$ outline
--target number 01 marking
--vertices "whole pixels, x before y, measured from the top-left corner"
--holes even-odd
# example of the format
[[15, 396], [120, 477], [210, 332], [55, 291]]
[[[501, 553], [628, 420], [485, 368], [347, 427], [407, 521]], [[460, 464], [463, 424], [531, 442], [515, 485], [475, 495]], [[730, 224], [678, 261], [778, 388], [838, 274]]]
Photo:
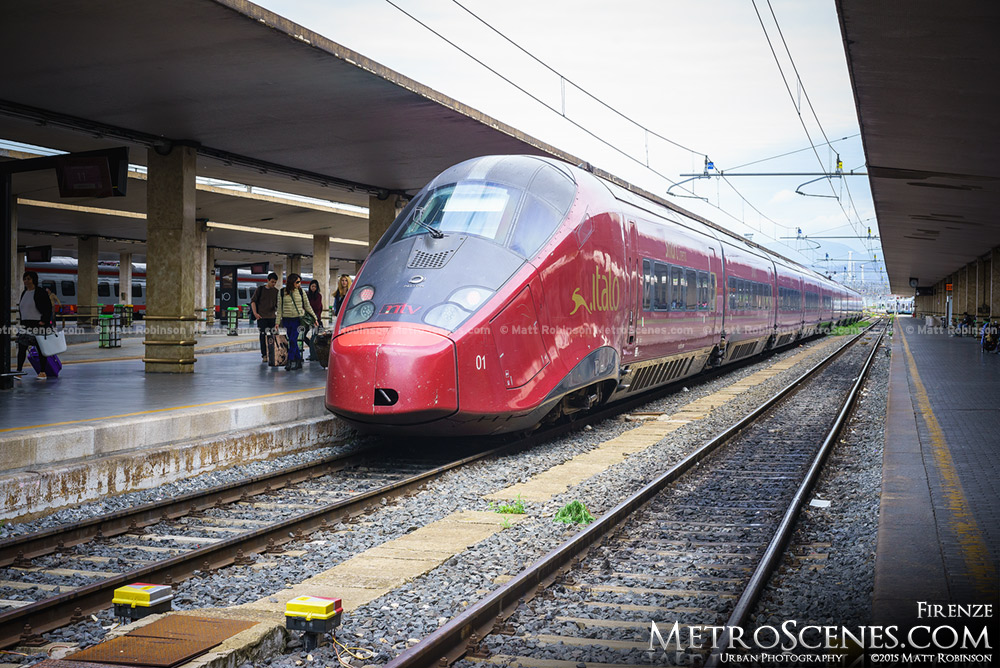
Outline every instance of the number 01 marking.
[[485, 370], [486, 366], [486, 360], [484, 355], [476, 355], [476, 369], [482, 371], [480, 370]]

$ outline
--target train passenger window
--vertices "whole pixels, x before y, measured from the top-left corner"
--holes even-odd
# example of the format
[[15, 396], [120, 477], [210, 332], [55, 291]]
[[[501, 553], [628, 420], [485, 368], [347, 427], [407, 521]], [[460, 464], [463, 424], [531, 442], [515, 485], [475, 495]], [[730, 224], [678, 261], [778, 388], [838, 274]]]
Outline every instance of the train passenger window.
[[143, 294], [142, 285], [138, 283], [133, 283], [131, 289], [131, 294], [132, 298], [142, 298]]
[[41, 287], [45, 288], [54, 294], [56, 293], [56, 286], [55, 281], [51, 280], [42, 280], [40, 283]]
[[239, 288], [238, 291], [239, 299], [244, 300], [248, 299], [248, 295], [247, 290], [246, 288]]
[[652, 310], [653, 287], [654, 287], [650, 263], [649, 259], [643, 259], [643, 310]]
[[736, 310], [738, 306], [738, 288], [737, 279], [734, 277], [729, 277], [728, 282], [728, 292], [729, 310]]
[[692, 269], [685, 269], [685, 277], [687, 286], [686, 295], [686, 310], [696, 310], [699, 304], [698, 293], [698, 288], [697, 271]]
[[686, 289], [686, 279], [683, 268], [675, 266], [670, 266], [670, 310], [683, 310], [685, 307]]
[[669, 265], [658, 262], [654, 264], [654, 310], [669, 310]]
[[75, 282], [67, 280], [60, 281], [60, 284], [63, 297], [70, 296], [75, 296]]
[[698, 310], [707, 310], [710, 308], [711, 296], [710, 278], [708, 272], [702, 271], [698, 271]]
[[221, 292], [220, 288], [216, 287], [215, 296], [216, 301], [221, 299]]
[[119, 283], [115, 282], [117, 283], [112, 284], [113, 292], [116, 299], [119, 295]]
[[110, 285], [106, 282], [102, 282], [98, 284], [98, 297], [110, 297], [111, 295]]

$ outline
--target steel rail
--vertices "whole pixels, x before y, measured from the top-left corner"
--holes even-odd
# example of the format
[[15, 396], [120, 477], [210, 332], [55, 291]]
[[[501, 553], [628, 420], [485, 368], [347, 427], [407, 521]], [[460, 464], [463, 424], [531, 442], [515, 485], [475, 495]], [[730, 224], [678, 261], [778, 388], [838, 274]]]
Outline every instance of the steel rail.
[[[19, 640], [26, 624], [35, 633], [65, 626], [79, 614], [88, 614], [107, 608], [114, 588], [137, 581], [184, 580], [199, 570], [220, 568], [234, 562], [240, 553], [248, 555], [298, 539], [304, 534], [324, 527], [325, 523], [362, 514], [372, 505], [371, 499], [405, 495], [434, 477], [476, 461], [527, 449], [547, 440], [579, 429], [585, 425], [603, 420], [671, 393], [683, 383], [702, 383], [766, 358], [808, 338], [770, 351], [770, 355], [759, 355], [651, 390], [539, 431], [386, 486], [230, 539], [178, 555], [168, 560], [156, 563], [0, 614], [0, 647], [8, 647]], [[0, 543], [0, 566], [9, 566], [19, 557], [27, 559], [41, 556], [97, 538], [114, 536], [165, 520], [171, 520], [222, 504], [230, 503], [335, 471], [369, 457], [378, 446], [360, 452], [341, 455], [283, 470], [94, 518], [66, 527], [60, 527], [12, 538]], [[857, 339], [853, 339], [793, 383], [822, 368]], [[734, 426], [733, 436], [746, 425], [742, 421]], [[754, 412], [766, 410], [771, 404], [764, 404]], [[779, 397], [791, 390], [790, 385]]]
[[64, 626], [80, 614], [86, 615], [109, 607], [114, 589], [135, 582], [173, 582], [189, 578], [197, 571], [214, 570], [233, 563], [240, 554], [248, 555], [304, 538], [307, 533], [324, 528], [330, 523], [360, 515], [370, 508], [379, 506], [381, 499], [404, 495], [412, 492], [434, 478], [478, 460], [500, 455], [524, 447], [522, 441], [493, 448], [449, 463], [294, 517], [121, 574], [0, 614], [0, 647], [7, 647], [17, 643], [28, 624], [33, 633], [43, 632]]
[[705, 664], [706, 668], [718, 666], [732, 635], [731, 629], [743, 627], [772, 574], [779, 564], [793, 532], [802, 507], [813, 489], [828, 455], [835, 443], [854, 408], [857, 398], [870, 370], [885, 333], [884, 328], [874, 343], [871, 352], [857, 377], [823, 443], [814, 458], [809, 469], [790, 502], [774, 534], [728, 620], [718, 642], [714, 646]]
[[217, 486], [95, 517], [69, 525], [58, 526], [0, 541], [0, 567], [11, 566], [18, 558], [29, 559], [39, 557], [101, 537], [112, 537], [165, 520], [173, 520], [191, 513], [206, 510], [218, 504], [232, 503], [248, 496], [254, 496], [334, 472], [369, 459], [377, 447], [367, 447], [352, 453], [342, 454]]
[[519, 604], [531, 597], [541, 588], [553, 582], [558, 575], [583, 558], [589, 549], [614, 530], [633, 513], [726, 442], [733, 438], [778, 403], [799, 389], [805, 381], [824, 369], [870, 331], [870, 326], [802, 374], [747, 415], [688, 455], [660, 476], [604, 514], [576, 535], [537, 560], [508, 582], [467, 608], [421, 641], [389, 662], [385, 668], [438, 668], [455, 662], [474, 649], [478, 641], [513, 613]]

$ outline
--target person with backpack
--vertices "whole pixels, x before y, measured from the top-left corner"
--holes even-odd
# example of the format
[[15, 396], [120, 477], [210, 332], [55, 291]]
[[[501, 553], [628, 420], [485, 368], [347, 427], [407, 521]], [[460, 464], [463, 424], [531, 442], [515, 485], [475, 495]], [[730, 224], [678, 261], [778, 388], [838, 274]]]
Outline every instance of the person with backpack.
[[317, 323], [318, 319], [311, 307], [305, 293], [301, 287], [301, 277], [297, 274], [293, 273], [288, 276], [284, 287], [280, 293], [277, 311], [278, 316], [281, 320], [281, 326], [285, 328], [287, 333], [289, 349], [286, 370], [302, 369], [303, 363], [301, 352], [298, 345], [298, 338], [300, 334]]
[[262, 364], [266, 364], [268, 360], [267, 347], [267, 335], [274, 332], [279, 290], [276, 287], [278, 276], [274, 271], [268, 274], [266, 284], [257, 287], [250, 301], [251, 310], [259, 330], [259, 338]]

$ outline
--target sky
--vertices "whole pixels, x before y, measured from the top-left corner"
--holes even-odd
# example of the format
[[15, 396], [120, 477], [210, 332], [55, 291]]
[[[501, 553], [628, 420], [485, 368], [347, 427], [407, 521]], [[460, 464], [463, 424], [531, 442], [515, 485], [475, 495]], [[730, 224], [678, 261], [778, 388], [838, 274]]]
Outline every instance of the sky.
[[[731, 176], [740, 173], [830, 173], [839, 155], [845, 172], [865, 172], [865, 159], [834, 0], [619, 0], [613, 3], [593, 0], [350, 0], [257, 0], [258, 4], [456, 100], [694, 212], [838, 280], [872, 281], [883, 277], [879, 241], [866, 239], [803, 239], [798, 237], [854, 237], [878, 234], [867, 177], [854, 175], [830, 180], [819, 176]], [[706, 157], [728, 176], [681, 182], [705, 170]]]

